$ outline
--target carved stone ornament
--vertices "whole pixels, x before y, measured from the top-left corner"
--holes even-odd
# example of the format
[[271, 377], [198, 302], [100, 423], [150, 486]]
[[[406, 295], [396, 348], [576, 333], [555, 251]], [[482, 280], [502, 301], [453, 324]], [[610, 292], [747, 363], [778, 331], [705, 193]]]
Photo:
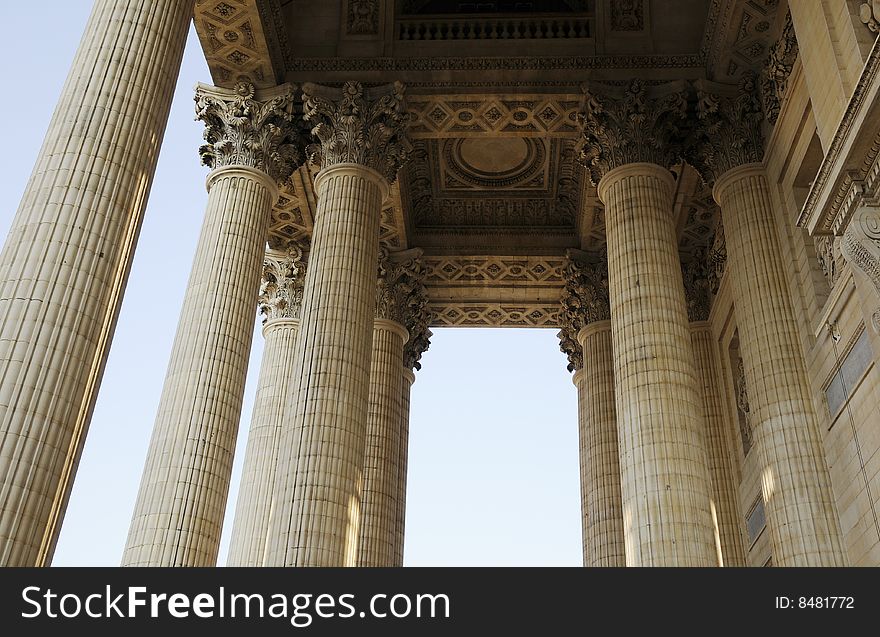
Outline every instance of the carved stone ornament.
[[872, 33], [877, 34], [880, 30], [880, 0], [869, 0], [860, 4], [859, 11], [860, 20]]
[[741, 357], [737, 357], [737, 366], [735, 372], [734, 387], [735, 385], [737, 407], [740, 414], [740, 430], [744, 455], [751, 449], [753, 436], [751, 423], [749, 397], [747, 390], [745, 377], [744, 362]]
[[679, 151], [676, 141], [681, 137], [679, 130], [687, 115], [687, 102], [684, 82], [675, 82], [649, 87], [642, 79], [633, 79], [624, 87], [605, 85], [591, 82], [584, 90], [584, 107], [577, 117], [583, 129], [578, 159], [589, 171], [592, 182], [595, 186], [607, 172], [617, 167], [633, 162], [651, 162], [668, 168], [678, 161]]
[[421, 370], [420, 359], [424, 352], [428, 350], [432, 333], [429, 327], [432, 315], [428, 307], [427, 288], [421, 283], [411, 296], [407, 305], [404, 325], [409, 333], [409, 337], [404, 346], [404, 365], [407, 370]]
[[377, 34], [379, 29], [379, 0], [348, 0], [348, 10], [347, 33], [354, 35], [364, 35]]
[[431, 319], [425, 282], [427, 271], [421, 258], [422, 252], [419, 248], [393, 253], [382, 247], [380, 251], [380, 256], [377, 286], [377, 301], [376, 316], [398, 322], [407, 329], [409, 337], [404, 346], [404, 365], [406, 369], [421, 370], [420, 357], [429, 348], [431, 333], [429, 325]]
[[858, 209], [851, 220], [844, 235], [840, 246], [843, 257], [858, 271], [869, 280], [877, 294], [875, 301], [876, 308], [872, 315], [872, 325], [876, 332], [880, 333], [880, 208], [869, 206]]
[[728, 170], [749, 163], [761, 162], [763, 157], [763, 140], [761, 128], [763, 112], [757, 89], [757, 77], [750, 72], [743, 75], [737, 87], [697, 81], [697, 110], [698, 124], [686, 148], [687, 160], [702, 176], [707, 183], [711, 184]]
[[790, 13], [788, 13], [780, 39], [771, 47], [767, 62], [761, 76], [761, 91], [765, 118], [772, 124], [776, 123], [780, 109], [780, 105], [786, 91], [788, 80], [798, 55], [798, 45]]
[[196, 119], [205, 122], [204, 138], [206, 143], [198, 149], [203, 164], [213, 169], [233, 165], [243, 165], [260, 170], [279, 183], [284, 182], [301, 164], [304, 158], [302, 138], [295, 120], [294, 103], [294, 87], [289, 85], [258, 91], [248, 82], [239, 82], [234, 89], [221, 89], [201, 84], [195, 89]]
[[689, 322], [708, 320], [711, 304], [711, 298], [709, 278], [710, 267], [705, 250], [697, 249], [690, 259], [682, 263], [682, 272]]
[[300, 249], [292, 245], [285, 251], [268, 250], [264, 258], [263, 273], [259, 296], [259, 308], [263, 323], [279, 319], [296, 319], [300, 317], [306, 268], [302, 258], [302, 253]]
[[717, 294], [725, 271], [727, 258], [726, 242], [724, 232], [723, 225], [719, 222], [716, 229], [712, 244], [708, 252], [707, 257], [708, 271], [707, 278], [709, 289], [712, 294]]
[[610, 319], [610, 310], [607, 271], [607, 261], [603, 256], [599, 261], [591, 262], [569, 250], [563, 272], [565, 283], [561, 300], [561, 311], [559, 316], [560, 330], [558, 334], [560, 341], [560, 350], [568, 356], [568, 371], [574, 371], [583, 368], [583, 353], [577, 338], [578, 332], [591, 323]]
[[838, 259], [841, 239], [832, 235], [820, 235], [815, 237], [815, 245], [819, 264], [830, 287], [834, 287], [839, 277], [841, 266], [840, 259]]
[[409, 119], [404, 99], [404, 86], [399, 82], [378, 87], [366, 88], [359, 82], [347, 82], [339, 89], [308, 83], [303, 86], [304, 118], [313, 125], [312, 133], [320, 143], [309, 147], [310, 160], [324, 168], [343, 163], [356, 163], [375, 169], [392, 184], [401, 165], [406, 162], [411, 146], [405, 130]]

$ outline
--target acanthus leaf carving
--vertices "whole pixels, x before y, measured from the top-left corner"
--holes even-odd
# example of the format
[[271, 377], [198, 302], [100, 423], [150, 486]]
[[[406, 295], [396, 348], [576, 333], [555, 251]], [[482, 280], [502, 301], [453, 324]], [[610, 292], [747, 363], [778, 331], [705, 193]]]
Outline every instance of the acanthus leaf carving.
[[289, 85], [258, 91], [249, 82], [239, 82], [234, 89], [222, 89], [201, 84], [197, 86], [195, 97], [196, 119], [205, 122], [204, 138], [206, 143], [199, 148], [202, 164], [214, 169], [226, 166], [241, 165], [258, 169], [278, 183], [285, 182], [301, 164], [304, 158], [302, 137], [295, 118], [294, 105], [294, 87]]
[[604, 257], [596, 261], [588, 261], [575, 255], [570, 250], [563, 268], [565, 284], [560, 302], [561, 306], [559, 317], [560, 330], [558, 334], [560, 341], [560, 350], [567, 355], [569, 372], [583, 368], [583, 353], [577, 338], [578, 332], [591, 323], [610, 319], [610, 309], [608, 283], [607, 261]]
[[376, 317], [394, 321], [405, 327], [409, 337], [403, 347], [403, 364], [406, 369], [422, 369], [420, 359], [431, 344], [431, 331], [428, 327], [431, 320], [431, 313], [428, 307], [428, 291], [424, 284], [428, 271], [422, 260], [422, 251], [418, 249], [390, 252], [384, 247], [379, 249], [379, 274], [376, 287]]
[[259, 295], [259, 309], [264, 324], [277, 319], [296, 319], [300, 317], [306, 268], [301, 250], [291, 244], [286, 250], [268, 250], [264, 258], [262, 279]]
[[757, 78], [754, 73], [746, 72], [735, 89], [728, 85], [712, 85], [698, 81], [697, 92], [697, 114], [698, 124], [686, 148], [687, 160], [702, 176], [707, 183], [712, 183], [730, 169], [749, 163], [761, 162], [763, 158], [763, 137], [761, 127], [764, 116], [757, 89]]
[[682, 262], [682, 273], [689, 322], [708, 320], [711, 307], [710, 263], [705, 250], [697, 249], [690, 258]]
[[[843, 257], [872, 284], [878, 298], [880, 298], [880, 208], [869, 206], [864, 206], [855, 212], [843, 236], [840, 247]], [[880, 333], [880, 307], [872, 313], [872, 324], [876, 332]]]
[[377, 171], [391, 183], [395, 180], [398, 169], [407, 161], [411, 147], [406, 130], [409, 118], [404, 99], [404, 88], [402, 83], [366, 88], [362, 83], [348, 81], [340, 89], [308, 83], [303, 86], [304, 119], [312, 124], [312, 133], [320, 142], [309, 147], [310, 160], [323, 168], [344, 163], [360, 164]]
[[633, 79], [623, 88], [591, 82], [585, 89], [584, 104], [578, 120], [582, 128], [582, 138], [579, 150], [579, 160], [588, 170], [595, 186], [608, 171], [628, 163], [649, 162], [668, 168], [677, 162], [680, 153], [677, 142], [681, 135], [681, 127], [687, 116], [687, 101], [684, 82], [671, 82], [656, 86], [648, 86], [642, 79]]
[[416, 249], [399, 252], [390, 252], [383, 246], [380, 250], [377, 284], [377, 294], [376, 317], [396, 322], [407, 329], [409, 336], [404, 346], [404, 364], [407, 369], [420, 369], [420, 357], [429, 348], [431, 332], [428, 328], [431, 316], [428, 306], [427, 290], [425, 284], [427, 273], [421, 258], [422, 250]]
[[775, 124], [779, 114], [781, 101], [784, 97], [787, 87], [788, 79], [792, 71], [799, 52], [798, 45], [790, 13], [788, 13], [780, 39], [771, 47], [769, 55], [761, 77], [761, 92], [765, 118], [771, 124]]

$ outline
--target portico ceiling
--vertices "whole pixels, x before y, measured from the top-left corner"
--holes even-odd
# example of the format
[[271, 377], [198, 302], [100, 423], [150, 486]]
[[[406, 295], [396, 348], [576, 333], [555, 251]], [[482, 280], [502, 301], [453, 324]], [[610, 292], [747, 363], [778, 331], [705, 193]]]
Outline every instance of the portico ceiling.
[[[502, 1], [475, 13], [467, 3], [360, 0], [318, 3], [304, 0], [198, 0], [196, 25], [215, 83], [227, 86], [244, 79], [263, 87], [285, 81], [331, 83], [356, 79], [368, 83], [405, 82], [411, 121], [409, 131], [414, 146], [410, 161], [401, 171], [383, 210], [381, 241], [392, 250], [423, 248], [435, 325], [512, 325], [555, 326], [566, 249], [598, 253], [604, 249], [604, 212], [583, 168], [576, 161], [583, 82], [596, 79], [617, 84], [638, 76], [652, 82], [704, 78], [733, 82], [746, 70], [759, 71], [782, 27], [778, 0], [589, 0], [521, 3], [512, 13]], [[692, 169], [678, 165], [675, 210], [682, 257], [712, 244], [718, 215], [710, 194]], [[315, 209], [314, 166], [303, 167], [290, 179], [273, 211], [270, 243], [277, 247], [292, 241], [307, 250]], [[453, 15], [448, 6], [469, 6]]]

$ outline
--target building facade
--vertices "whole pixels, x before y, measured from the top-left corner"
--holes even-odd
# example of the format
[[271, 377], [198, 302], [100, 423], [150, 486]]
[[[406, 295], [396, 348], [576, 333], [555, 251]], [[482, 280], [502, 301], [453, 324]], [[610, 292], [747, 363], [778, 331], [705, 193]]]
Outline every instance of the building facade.
[[556, 329], [578, 398], [584, 562], [588, 566], [880, 566], [880, 207], [880, 4], [853, 0], [555, 0], [536, 2], [227, 0], [97, 0], [0, 261], [0, 565], [49, 565], [97, 394], [160, 147], [189, 25], [194, 21], [213, 78], [195, 90], [196, 117], [206, 125], [200, 160], [209, 168], [204, 219], [123, 559], [132, 566], [215, 566], [231, 476], [255, 311], [263, 316], [265, 345], [227, 563], [238, 566], [396, 566], [403, 558], [410, 390], [434, 327], [479, 326]]

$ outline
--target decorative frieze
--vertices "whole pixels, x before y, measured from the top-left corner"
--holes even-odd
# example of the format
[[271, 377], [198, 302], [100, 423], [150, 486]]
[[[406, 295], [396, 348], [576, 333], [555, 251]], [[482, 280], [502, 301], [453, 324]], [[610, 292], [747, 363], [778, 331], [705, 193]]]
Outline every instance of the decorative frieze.
[[761, 125], [764, 115], [757, 89], [757, 76], [752, 73], [745, 73], [736, 87], [701, 81], [697, 81], [697, 112], [698, 124], [686, 149], [687, 160], [702, 174], [705, 181], [712, 183], [730, 169], [749, 163], [761, 162], [763, 157], [763, 140]]
[[677, 161], [680, 152], [675, 141], [681, 137], [681, 127], [687, 115], [687, 101], [684, 82], [673, 82], [650, 87], [642, 79], [633, 79], [624, 87], [591, 83], [585, 87], [584, 106], [578, 118], [582, 128], [582, 141], [578, 159], [588, 170], [593, 183], [597, 184], [608, 171], [623, 165], [636, 162], [651, 162], [667, 168]]
[[499, 303], [495, 302], [466, 302], [433, 301], [428, 304], [431, 315], [431, 325], [442, 327], [559, 327], [560, 303], [522, 302]]
[[765, 117], [772, 124], [776, 123], [780, 109], [780, 105], [786, 92], [788, 80], [798, 55], [798, 44], [790, 13], [788, 12], [780, 39], [771, 47], [769, 55], [761, 77], [761, 91]]
[[265, 173], [278, 183], [287, 180], [303, 161], [303, 143], [295, 117], [294, 86], [286, 84], [275, 88], [257, 91], [252, 83], [240, 82], [232, 89], [223, 89], [201, 84], [197, 85], [195, 97], [196, 107], [196, 119], [205, 122], [204, 143], [199, 150], [202, 163], [213, 169], [235, 165], [252, 167]]
[[567, 355], [569, 372], [581, 369], [583, 365], [583, 353], [577, 339], [578, 332], [591, 323], [610, 319], [607, 261], [604, 257], [594, 261], [588, 261], [584, 256], [569, 250], [563, 272], [565, 284], [560, 303], [561, 309], [559, 316], [560, 331], [558, 334], [561, 351]]
[[306, 267], [302, 259], [302, 250], [291, 245], [286, 251], [268, 250], [264, 259], [262, 279], [259, 295], [259, 309], [264, 324], [277, 319], [298, 319], [301, 308]]
[[361, 164], [382, 174], [390, 183], [394, 181], [399, 168], [407, 159], [410, 148], [406, 127], [409, 119], [404, 100], [404, 86], [400, 83], [367, 88], [361, 82], [345, 82], [341, 89], [308, 83], [303, 86], [304, 118], [313, 125], [312, 133], [320, 142], [309, 147], [310, 160], [324, 168], [339, 164], [350, 163]]

